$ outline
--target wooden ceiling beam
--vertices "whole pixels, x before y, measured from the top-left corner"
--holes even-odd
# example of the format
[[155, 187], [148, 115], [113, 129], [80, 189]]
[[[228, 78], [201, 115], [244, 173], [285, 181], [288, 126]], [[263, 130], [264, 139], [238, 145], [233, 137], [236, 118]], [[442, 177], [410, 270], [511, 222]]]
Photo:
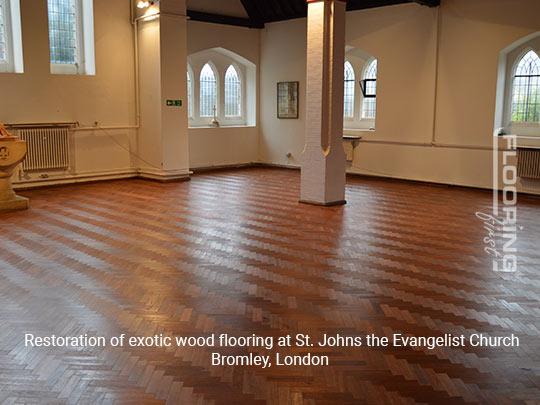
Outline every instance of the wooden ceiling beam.
[[253, 25], [262, 28], [264, 28], [265, 21], [262, 14], [257, 6], [256, 1], [248, 0], [241, 0], [241, 3]]
[[[254, 28], [264, 28], [265, 23], [273, 22], [305, 17], [307, 8], [305, 0], [240, 0], [249, 18], [234, 17], [216, 14], [200, 12], [188, 10], [188, 15], [192, 20], [222, 24]], [[347, 0], [347, 10], [350, 11], [380, 7], [408, 3], [416, 3], [424, 6], [433, 7], [440, 6], [440, 0]]]
[[408, 3], [415, 0], [347, 0], [347, 11], [352, 11], [366, 9], [374, 8], [393, 5]]
[[258, 24], [247, 18], [235, 17], [209, 13], [202, 12], [191, 10], [187, 10], [187, 15], [190, 20], [204, 22], [235, 26], [253, 28], [263, 28], [265, 24]]
[[414, 2], [418, 3], [418, 4], [430, 7], [436, 7], [440, 6], [440, 0], [414, 0]]

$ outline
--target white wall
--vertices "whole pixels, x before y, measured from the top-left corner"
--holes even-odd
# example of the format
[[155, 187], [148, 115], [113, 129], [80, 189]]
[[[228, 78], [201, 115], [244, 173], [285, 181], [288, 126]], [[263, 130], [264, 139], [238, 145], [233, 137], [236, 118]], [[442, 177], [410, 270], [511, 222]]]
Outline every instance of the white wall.
[[[540, 3], [535, 0], [442, 0], [440, 32], [439, 67], [437, 71], [437, 9], [408, 4], [353, 12], [347, 14], [347, 45], [360, 48], [379, 59], [377, 118], [375, 132], [358, 132], [366, 139], [356, 150], [351, 171], [361, 173], [435, 182], [491, 188], [492, 161], [490, 148], [492, 140], [499, 52], [514, 41], [540, 29]], [[305, 102], [300, 96], [300, 120], [277, 120], [275, 113], [275, 86], [278, 81], [300, 81], [301, 95], [305, 89], [305, 49], [306, 19], [268, 24], [261, 37], [261, 125], [260, 159], [265, 163], [300, 165], [303, 147]], [[287, 151], [294, 155], [291, 159], [286, 158]], [[431, 146], [432, 139], [439, 147]]]
[[[379, 95], [376, 131], [363, 134], [365, 141], [356, 150], [351, 171], [420, 180], [485, 187], [491, 186], [491, 146], [494, 117], [498, 59], [500, 51], [520, 38], [540, 30], [540, 2], [533, 0], [442, 0], [440, 32], [439, 69], [436, 69], [437, 10], [410, 4], [353, 12], [347, 14], [347, 45], [362, 49], [379, 59]], [[140, 164], [130, 153], [137, 154], [137, 130], [128, 127], [136, 124], [135, 108], [134, 53], [128, 0], [94, 0], [95, 26], [96, 76], [50, 75], [46, 0], [21, 0], [25, 74], [0, 74], [0, 120], [11, 123], [66, 121], [78, 121], [83, 126], [91, 126], [97, 121], [100, 126], [125, 127], [103, 131], [77, 132], [74, 138], [75, 176], [135, 173]], [[232, 51], [257, 65], [259, 80], [256, 127], [231, 128], [194, 128], [189, 130], [189, 162], [191, 168], [247, 163], [257, 161], [279, 164], [299, 165], [304, 144], [306, 19], [268, 24], [264, 31], [188, 21], [188, 54], [219, 47]], [[276, 115], [276, 84], [280, 81], [300, 81], [300, 118], [296, 120], [277, 120]], [[149, 142], [141, 147], [152, 148], [153, 143]], [[441, 147], [430, 146], [432, 139]], [[151, 102], [151, 94], [142, 98]]]
[[[92, 126], [96, 121], [102, 126], [133, 126], [135, 122], [134, 55], [129, 5], [127, 1], [94, 0], [96, 69], [96, 76], [50, 75], [48, 37], [47, 0], [21, 0], [21, 11], [24, 60], [24, 74], [0, 74], [0, 121], [10, 123], [61, 122], [79, 122], [81, 126]], [[135, 138], [135, 129], [116, 129], [107, 131], [77, 132], [74, 137], [74, 174], [81, 175], [123, 173], [132, 169], [131, 157], [128, 151]]]
[[[296, 20], [267, 24], [261, 35], [261, 62], [260, 66], [261, 100], [261, 134], [259, 148], [259, 156], [262, 162], [269, 163], [299, 165], [302, 151], [304, 147], [305, 123], [306, 56], [306, 19]], [[277, 119], [277, 83], [284, 81], [299, 81], [299, 119]], [[286, 156], [290, 151], [293, 155], [290, 159]]]
[[[256, 125], [243, 127], [199, 128], [189, 128], [189, 135], [190, 168], [194, 168], [249, 163], [257, 161], [258, 157], [259, 125], [258, 103], [257, 101]], [[259, 66], [260, 36], [260, 30], [190, 21], [188, 25], [188, 54], [193, 54], [205, 50], [215, 48], [223, 48], [233, 52]], [[261, 92], [257, 91], [257, 100]]]

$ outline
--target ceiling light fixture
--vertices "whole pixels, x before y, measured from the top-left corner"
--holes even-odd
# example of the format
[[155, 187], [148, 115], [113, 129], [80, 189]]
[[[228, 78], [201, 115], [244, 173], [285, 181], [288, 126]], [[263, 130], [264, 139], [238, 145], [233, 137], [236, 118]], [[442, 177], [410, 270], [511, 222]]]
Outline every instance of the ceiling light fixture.
[[149, 7], [155, 3], [153, 1], [143, 0], [139, 0], [137, 4], [137, 8], [142, 9], [148, 8]]

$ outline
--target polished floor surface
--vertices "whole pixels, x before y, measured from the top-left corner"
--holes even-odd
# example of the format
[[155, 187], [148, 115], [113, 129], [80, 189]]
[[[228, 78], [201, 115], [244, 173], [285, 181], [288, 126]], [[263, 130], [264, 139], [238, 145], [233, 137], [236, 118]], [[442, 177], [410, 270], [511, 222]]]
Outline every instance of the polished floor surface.
[[[490, 192], [361, 178], [348, 179], [346, 207], [323, 208], [298, 204], [299, 174], [294, 171], [258, 168], [196, 175], [191, 182], [167, 184], [136, 180], [70, 186], [22, 193], [32, 198], [30, 212], [0, 214], [0, 403], [89, 403], [268, 404], [505, 403], [536, 403], [540, 398], [540, 200], [522, 197], [518, 208], [518, 273], [493, 273], [490, 258], [484, 251], [485, 225], [474, 216], [477, 211], [490, 212]], [[121, 348], [24, 348], [24, 334], [69, 336], [82, 334], [150, 336], [156, 334], [198, 336], [213, 333], [276, 336], [295, 333], [390, 336], [396, 332], [420, 336], [481, 333], [493, 336], [518, 335], [521, 345], [517, 348], [338, 348], [312, 348], [313, 353], [330, 356], [329, 367], [211, 367], [209, 356], [213, 349]], [[284, 349], [286, 353], [305, 354], [306, 349]], [[245, 354], [244, 349], [227, 352]]]

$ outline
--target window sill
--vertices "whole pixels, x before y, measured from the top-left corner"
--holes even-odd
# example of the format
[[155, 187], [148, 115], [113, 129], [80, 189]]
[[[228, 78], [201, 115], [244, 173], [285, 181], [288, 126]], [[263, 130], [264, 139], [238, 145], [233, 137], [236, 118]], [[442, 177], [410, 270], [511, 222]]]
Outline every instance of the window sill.
[[512, 134], [508, 134], [503, 136], [494, 136], [494, 138], [498, 138], [498, 144], [503, 147], [506, 146], [508, 141], [505, 141], [506, 138], [510, 136], [515, 136], [516, 140], [516, 144], [518, 148], [521, 147], [525, 147], [540, 148], [540, 135], [524, 135]]
[[368, 134], [372, 134], [376, 132], [376, 130], [374, 129], [369, 129], [349, 128], [344, 128], [343, 133], [345, 136], [349, 135], [356, 136], [354, 135], [362, 136]]
[[198, 126], [189, 126], [188, 129], [195, 129], [193, 130], [202, 129], [217, 129], [215, 130], [230, 128], [255, 128], [258, 126], [254, 125], [221, 125], [218, 127], [211, 126], [207, 125], [202, 125]]

